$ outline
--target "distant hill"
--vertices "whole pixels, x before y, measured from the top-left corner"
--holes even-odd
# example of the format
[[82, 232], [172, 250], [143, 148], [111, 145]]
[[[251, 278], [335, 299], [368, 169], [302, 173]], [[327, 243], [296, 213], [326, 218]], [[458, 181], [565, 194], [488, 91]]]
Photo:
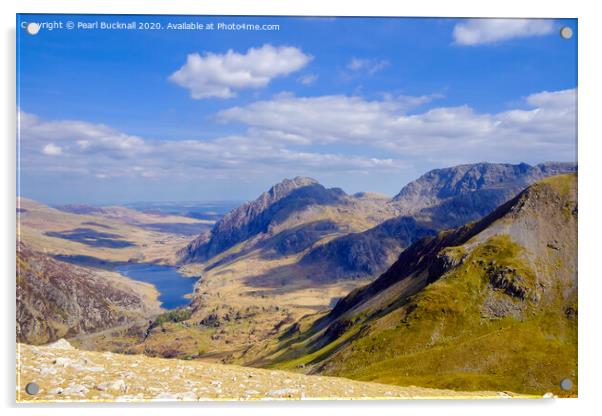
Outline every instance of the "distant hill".
[[[420, 240], [404, 250], [390, 269], [369, 285], [353, 291], [337, 303], [330, 313], [318, 319], [306, 318], [283, 330], [276, 349], [254, 364], [290, 368], [304, 368], [308, 372], [396, 384], [458, 389], [490, 389], [503, 388], [528, 393], [559, 392], [559, 381], [567, 377], [577, 382], [577, 175], [560, 175], [538, 181], [479, 221]], [[461, 194], [465, 187], [454, 187]]]

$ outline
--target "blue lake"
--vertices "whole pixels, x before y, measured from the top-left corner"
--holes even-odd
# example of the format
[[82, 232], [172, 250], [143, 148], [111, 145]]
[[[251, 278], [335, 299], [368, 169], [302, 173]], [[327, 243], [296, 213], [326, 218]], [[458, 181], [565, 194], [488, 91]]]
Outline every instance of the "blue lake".
[[194, 286], [198, 279], [190, 277], [186, 277], [179, 273], [175, 267], [162, 265], [158, 265], [143, 263], [134, 263], [116, 267], [116, 271], [125, 276], [132, 279], [149, 283], [154, 285], [160, 294], [158, 298], [163, 308], [168, 309], [173, 309], [188, 305], [191, 299], [184, 296], [193, 293]]

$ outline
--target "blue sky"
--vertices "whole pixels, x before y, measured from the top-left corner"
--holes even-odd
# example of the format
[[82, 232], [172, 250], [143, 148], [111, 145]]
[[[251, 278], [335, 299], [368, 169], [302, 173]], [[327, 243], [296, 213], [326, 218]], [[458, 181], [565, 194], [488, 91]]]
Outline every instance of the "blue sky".
[[[21, 195], [49, 203], [114, 203], [147, 200], [249, 200], [285, 177], [307, 175], [350, 192], [375, 191], [392, 195], [412, 179], [433, 168], [480, 161], [537, 163], [549, 160], [574, 161], [576, 149], [577, 26], [575, 20], [481, 20], [447, 19], [237, 17], [20, 15], [16, 26], [24, 22], [157, 22], [163, 30], [42, 29], [34, 37], [19, 29], [17, 40]], [[168, 30], [165, 26], [184, 22], [278, 24], [278, 31], [208, 30]], [[575, 36], [567, 41], [557, 34], [561, 26], [572, 26]]]

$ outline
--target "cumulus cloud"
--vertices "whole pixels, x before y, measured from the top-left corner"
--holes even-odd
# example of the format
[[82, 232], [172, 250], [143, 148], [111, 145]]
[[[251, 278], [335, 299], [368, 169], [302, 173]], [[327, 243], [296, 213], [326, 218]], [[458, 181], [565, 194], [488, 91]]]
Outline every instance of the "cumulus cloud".
[[85, 176], [101, 179], [124, 178], [183, 180], [285, 177], [293, 174], [352, 174], [393, 175], [423, 164], [443, 166], [481, 161], [500, 162], [539, 162], [547, 160], [574, 160], [576, 147], [576, 90], [544, 91], [525, 96], [517, 107], [494, 113], [479, 112], [469, 106], [435, 107], [419, 112], [416, 106], [433, 100], [437, 96], [386, 96], [372, 100], [357, 96], [338, 95], [307, 97], [282, 94], [271, 99], [222, 110], [217, 117], [223, 123], [243, 124], [239, 134], [201, 140], [174, 140], [145, 138], [120, 131], [106, 125], [73, 120], [45, 120], [24, 111], [19, 112], [19, 129], [22, 171], [45, 175], [49, 173]]
[[494, 43], [512, 39], [547, 35], [554, 32], [555, 28], [554, 21], [547, 19], [492, 19], [482, 18], [480, 19], [470, 19], [455, 25], [453, 32], [454, 42], [459, 45], [476, 45]]
[[257, 48], [251, 48], [244, 54], [229, 50], [224, 54], [218, 54], [207, 52], [202, 55], [194, 53], [188, 55], [186, 63], [169, 77], [170, 81], [189, 90], [192, 99], [221, 98], [231, 98], [235, 96], [237, 90], [263, 88], [274, 78], [287, 75], [304, 67], [312, 60], [311, 56], [304, 53], [298, 48], [290, 46], [274, 46], [267, 44]]
[[416, 158], [469, 162], [482, 160], [499, 161], [518, 161], [529, 159], [541, 160], [571, 158], [574, 154], [576, 111], [575, 89], [561, 91], [536, 93], [524, 98], [523, 107], [497, 113], [481, 113], [468, 106], [446, 107], [437, 107], [421, 113], [409, 114], [407, 110], [422, 102], [428, 101], [429, 97], [387, 97], [381, 100], [368, 101], [361, 97], [339, 95], [315, 97], [298, 97], [290, 95], [280, 95], [269, 101], [259, 101], [243, 107], [234, 107], [220, 112], [218, 117], [225, 122], [240, 122], [249, 126], [255, 134], [268, 135], [276, 140], [280, 137], [290, 137], [301, 143], [316, 145], [333, 144], [366, 146], [370, 148], [384, 149], [394, 155]]
[[21, 153], [21, 169], [25, 172], [48, 172], [83, 175], [103, 179], [128, 177], [133, 178], [203, 178], [230, 177], [234, 179], [248, 175], [279, 171], [283, 177], [292, 172], [354, 172], [368, 170], [386, 170], [399, 169], [405, 162], [391, 158], [383, 158], [326, 152], [318, 152], [310, 149], [298, 150], [295, 146], [308, 144], [292, 135], [282, 134], [277, 136], [261, 131], [249, 131], [247, 135], [237, 135], [205, 140], [176, 140], [148, 139], [121, 132], [102, 124], [63, 120], [59, 121], [41, 119], [32, 114], [20, 111], [19, 130]]

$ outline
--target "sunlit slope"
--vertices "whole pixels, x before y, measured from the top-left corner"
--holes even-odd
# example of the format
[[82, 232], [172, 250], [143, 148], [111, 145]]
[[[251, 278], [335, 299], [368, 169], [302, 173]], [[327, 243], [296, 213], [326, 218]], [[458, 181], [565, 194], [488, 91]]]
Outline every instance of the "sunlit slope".
[[80, 263], [87, 261], [92, 263], [133, 261], [144, 262], [174, 263], [176, 258], [175, 253], [189, 242], [190, 237], [167, 231], [157, 231], [157, 226], [162, 226], [184, 224], [190, 226], [209, 227], [206, 221], [170, 215], [160, 215], [148, 214], [122, 207], [82, 208], [75, 213], [59, 210], [25, 198], [19, 198], [17, 204], [18, 233], [17, 238], [35, 250], [49, 254], [73, 257]]
[[480, 221], [418, 242], [405, 250], [391, 268], [374, 282], [349, 294], [326, 316], [311, 323], [306, 320], [292, 326], [281, 336], [279, 346], [257, 364], [300, 369], [311, 372], [396, 384], [458, 389], [507, 389], [538, 394], [547, 391], [559, 392], [559, 383], [564, 378], [577, 379], [577, 216], [576, 175], [563, 175], [545, 179], [533, 185]]
[[[461, 399], [466, 398], [502, 398], [521, 397], [512, 393], [492, 392], [460, 392], [412, 387], [402, 387], [354, 381], [342, 378], [303, 375], [286, 372], [207, 363], [208, 362], [153, 358], [140, 355], [126, 355], [84, 351], [73, 349], [64, 339], [54, 344], [45, 346], [18, 345], [17, 353], [20, 360], [18, 364], [17, 400], [21, 402], [74, 401], [139, 401], [158, 400], [163, 401], [236, 400], [389, 399], [431, 398]], [[39, 393], [32, 396], [25, 393], [25, 385], [34, 380], [40, 387]]]

